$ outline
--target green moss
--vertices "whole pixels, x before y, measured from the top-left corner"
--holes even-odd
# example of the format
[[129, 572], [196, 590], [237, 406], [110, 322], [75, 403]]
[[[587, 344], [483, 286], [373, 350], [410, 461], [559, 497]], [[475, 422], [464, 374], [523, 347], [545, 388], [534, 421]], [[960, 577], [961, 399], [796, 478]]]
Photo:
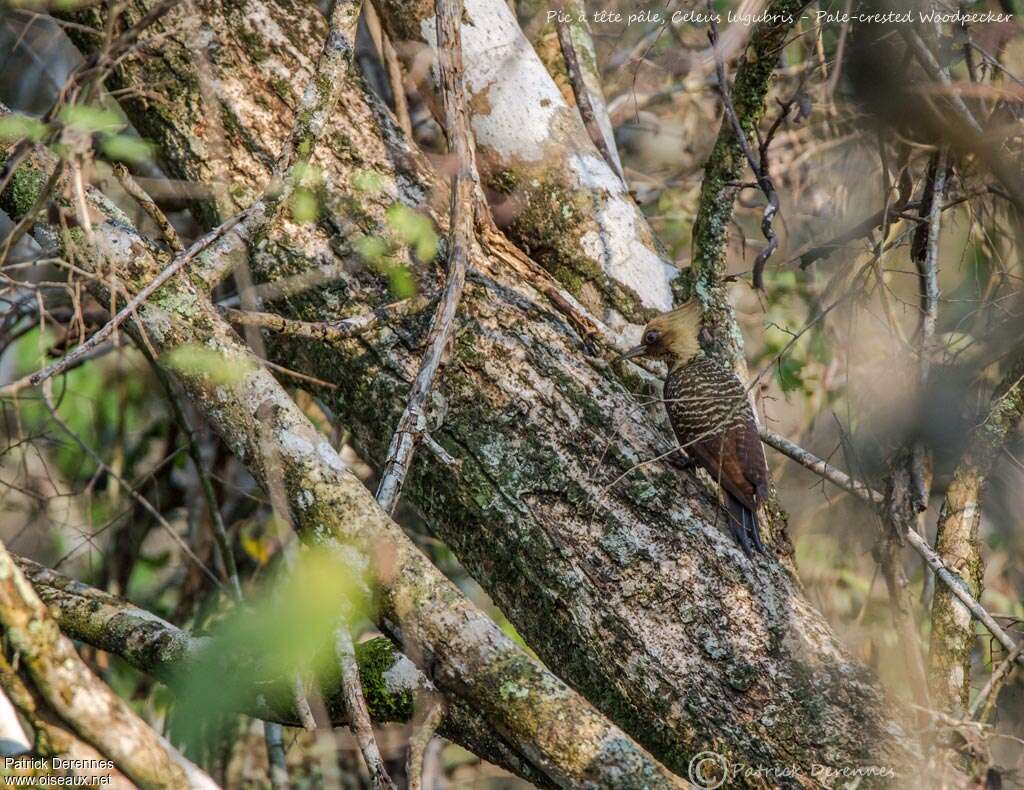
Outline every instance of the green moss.
[[[733, 216], [737, 188], [733, 185], [742, 178], [747, 162], [731, 125], [723, 123], [705, 169], [697, 215], [693, 226], [692, 249], [693, 268], [692, 289], [704, 308], [705, 323], [730, 357], [737, 359], [742, 357], [742, 338], [728, 303], [723, 279], [726, 268], [726, 253], [729, 229]], [[777, 16], [778, 22], [761, 24], [755, 29], [736, 74], [732, 90], [732, 98], [737, 117], [749, 140], [755, 140], [754, 132], [765, 113], [767, 96], [781, 49], [792, 26], [786, 19], [799, 19], [801, 9], [807, 5], [806, 0], [776, 0], [766, 11]]]
[[342, 160], [356, 166], [362, 165], [365, 161], [365, 157], [360, 153], [357, 147], [349, 136], [343, 132], [339, 131], [333, 134], [328, 138], [331, 150]]
[[491, 177], [489, 185], [495, 191], [504, 195], [512, 195], [515, 191], [519, 183], [518, 176], [512, 171], [507, 169], [498, 171]]
[[413, 694], [410, 690], [396, 694], [388, 690], [384, 675], [393, 666], [400, 655], [387, 638], [380, 637], [356, 645], [356, 656], [364, 692], [364, 696], [372, 718], [378, 722], [391, 721], [405, 722], [411, 719], [414, 705]]
[[274, 92], [283, 102], [290, 103], [293, 99], [292, 91], [289, 83], [284, 79], [277, 77], [271, 77], [270, 82], [270, 87]]
[[5, 207], [9, 205], [11, 216], [20, 218], [28, 214], [38, 199], [47, 179], [44, 173], [27, 166], [21, 166], [14, 173], [8, 190], [9, 204], [5, 195]]
[[269, 58], [271, 53], [264, 45], [264, 39], [259, 35], [250, 30], [242, 28], [238, 32], [238, 36], [240, 40], [245, 46], [246, 50], [255, 62], [259, 63]]

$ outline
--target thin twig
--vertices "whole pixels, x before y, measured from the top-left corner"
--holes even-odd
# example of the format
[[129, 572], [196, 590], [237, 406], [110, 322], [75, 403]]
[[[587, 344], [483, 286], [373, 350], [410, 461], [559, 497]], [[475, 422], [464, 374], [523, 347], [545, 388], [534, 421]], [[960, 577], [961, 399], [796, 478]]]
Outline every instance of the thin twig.
[[406, 766], [408, 790], [422, 790], [424, 762], [427, 749], [443, 717], [444, 711], [444, 704], [442, 699], [436, 695], [421, 691], [418, 696], [417, 715], [414, 719], [412, 732], [409, 738]]
[[150, 196], [135, 179], [124, 164], [118, 163], [113, 166], [113, 172], [121, 186], [139, 205], [158, 227], [164, 239], [170, 248], [176, 252], [181, 252], [184, 247], [176, 231], [165, 214]]
[[350, 630], [344, 625], [336, 630], [336, 652], [341, 672], [342, 686], [351, 728], [364, 758], [375, 790], [394, 790], [395, 785], [388, 775], [373, 733], [373, 729], [363, 693]]
[[27, 388], [37, 386], [51, 378], [66, 371], [105, 340], [143, 305], [150, 296], [181, 270], [200, 253], [247, 216], [247, 211], [243, 211], [224, 224], [206, 234], [190, 246], [188, 250], [175, 256], [167, 266], [132, 298], [111, 320], [71, 352], [47, 368], [35, 372], [5, 386], [0, 389], [0, 397], [10, 397]]
[[160, 382], [177, 423], [184, 434], [188, 447], [188, 452], [195, 468], [205, 500], [213, 529], [213, 534], [236, 602], [241, 602], [243, 595], [237, 568], [237, 564], [230, 538], [225, 527], [210, 476], [206, 469], [195, 432], [182, 407], [169, 376], [145, 347], [140, 345], [140, 349], [149, 362], [152, 369]]
[[993, 671], [988, 681], [968, 708], [967, 717], [980, 722], [986, 721], [1000, 690], [1012, 671], [1020, 661], [1024, 650], [1024, 641], [1021, 641]]
[[[940, 296], [938, 255], [943, 206], [947, 187], [947, 150], [941, 147], [933, 156], [929, 167], [927, 184], [922, 203], [921, 218], [927, 222], [918, 228], [911, 250], [911, 256], [918, 271], [920, 300], [918, 386], [923, 389], [927, 385], [933, 357]], [[922, 515], [927, 509], [930, 485], [930, 475], [926, 467], [928, 459], [926, 449], [920, 440], [914, 442], [911, 452], [910, 469], [916, 508]], [[928, 601], [934, 589], [934, 577], [926, 563], [924, 571], [925, 581], [921, 597]], [[923, 515], [914, 520], [919, 532], [924, 537]]]
[[949, 100], [957, 115], [974, 133], [983, 134], [983, 129], [961, 96], [956, 90], [952, 90], [953, 86], [948, 69], [943, 68], [932, 52], [917, 32], [908, 26], [901, 26], [900, 32], [923, 69], [934, 79], [947, 88], [952, 89], [948, 93]]
[[[211, 521], [214, 536], [230, 583], [233, 596], [238, 604], [244, 599], [232, 544], [223, 521], [210, 477], [205, 467], [196, 435], [179, 401], [170, 378], [147, 351], [143, 350], [164, 390], [177, 422], [186, 437], [189, 452], [203, 491]], [[278, 723], [264, 720], [264, 738], [267, 750], [270, 779], [272, 790], [287, 790], [290, 786], [282, 726]], [[296, 708], [301, 711], [300, 701], [305, 702], [305, 697], [296, 697]]]
[[622, 167], [614, 148], [614, 139], [609, 140], [605, 130], [600, 124], [591, 92], [587, 84], [572, 36], [572, 30], [565, 14], [562, 0], [557, 0], [556, 7], [562, 13], [556, 14], [555, 25], [561, 50], [575, 98], [577, 108], [589, 136], [609, 166], [625, 184], [625, 178]]
[[451, 192], [447, 279], [441, 303], [433, 318], [428, 337], [428, 349], [422, 360], [407, 403], [391, 441], [377, 495], [378, 502], [385, 512], [393, 513], [425, 418], [424, 410], [443, 356], [451, 338], [457, 309], [464, 285], [469, 251], [474, 229], [474, 194], [478, 180], [463, 80], [463, 64], [460, 33], [462, 0], [437, 0], [437, 24], [439, 76], [449, 148], [457, 161]]
[[316, 722], [309, 702], [306, 696], [303, 680], [300, 674], [295, 675], [293, 697], [297, 714], [304, 729], [308, 731], [312, 731], [316, 730]]
[[884, 501], [883, 494], [874, 491], [863, 484], [847, 475], [839, 469], [782, 436], [762, 426], [758, 430], [762, 440], [767, 444], [811, 471], [850, 493], [875, 505], [881, 505]]
[[927, 222], [918, 228], [911, 254], [919, 274], [921, 315], [919, 324], [921, 353], [920, 376], [922, 383], [927, 377], [930, 366], [930, 356], [936, 328], [940, 295], [938, 277], [938, 259], [941, 218], [946, 187], [947, 169], [947, 153], [941, 148], [933, 157], [929, 169], [928, 182], [921, 209], [922, 213], [921, 219]]
[[804, 270], [820, 259], [825, 258], [852, 241], [869, 236], [878, 227], [887, 225], [907, 211], [919, 208], [921, 204], [916, 201], [901, 201], [885, 209], [881, 210], [857, 223], [842, 233], [825, 242], [803, 251], [794, 256], [793, 261], [799, 261], [799, 267]]
[[366, 20], [381, 60], [385, 67], [393, 99], [396, 120], [408, 139], [413, 140], [413, 133], [401, 64], [397, 53], [388, 35], [382, 28], [374, 3], [369, 2], [364, 5]]
[[254, 326], [290, 336], [302, 337], [326, 343], [346, 341], [362, 335], [395, 318], [410, 315], [426, 307], [433, 299], [422, 294], [378, 308], [364, 314], [334, 321], [310, 322], [286, 318], [276, 314], [256, 311], [247, 311], [225, 307], [218, 308], [222, 315], [231, 323], [237, 326]]
[[131, 497], [149, 513], [183, 551], [218, 588], [222, 585], [219, 579], [194, 552], [188, 544], [158, 510], [126, 480], [107, 464], [93, 448], [87, 443], [62, 419], [52, 398], [52, 384], [48, 381], [43, 388], [43, 399], [51, 418], [106, 474], [128, 492]]
[[267, 750], [271, 786], [272, 790], [286, 790], [290, 787], [283, 733], [283, 728], [280, 724], [269, 721], [264, 721], [264, 738]]
[[210, 253], [209, 263], [200, 274], [207, 286], [212, 289], [231, 273], [238, 244], [244, 244], [273, 221], [281, 207], [286, 203], [305, 174], [308, 164], [333, 112], [341, 92], [346, 84], [353, 57], [353, 46], [362, 0], [337, 0], [331, 13], [328, 31], [323, 48], [296, 109], [293, 127], [275, 163], [270, 180], [261, 197], [243, 213], [248, 214], [243, 222], [238, 222], [233, 235], [236, 240], [228, 238]]

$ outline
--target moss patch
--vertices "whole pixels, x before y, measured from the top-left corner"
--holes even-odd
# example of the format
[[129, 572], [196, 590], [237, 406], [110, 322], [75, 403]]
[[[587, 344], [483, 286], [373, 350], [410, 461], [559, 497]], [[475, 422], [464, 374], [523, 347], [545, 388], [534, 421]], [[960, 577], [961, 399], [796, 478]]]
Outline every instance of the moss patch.
[[412, 718], [414, 704], [412, 691], [404, 691], [396, 694], [388, 689], [384, 675], [395, 663], [399, 656], [388, 638], [380, 637], [355, 645], [355, 651], [366, 702], [373, 720], [406, 722]]

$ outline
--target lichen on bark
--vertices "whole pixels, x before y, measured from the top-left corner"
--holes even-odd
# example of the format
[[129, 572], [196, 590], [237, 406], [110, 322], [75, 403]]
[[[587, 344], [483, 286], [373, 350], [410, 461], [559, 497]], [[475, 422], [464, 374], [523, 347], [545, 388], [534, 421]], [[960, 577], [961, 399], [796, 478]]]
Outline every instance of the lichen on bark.
[[[709, 747], [752, 765], [783, 761], [802, 767], [801, 780], [814, 787], [811, 765], [851, 766], [866, 760], [894, 763], [908, 759], [913, 748], [892, 717], [883, 694], [845, 654], [784, 569], [769, 557], [748, 563], [720, 528], [722, 516], [705, 488], [667, 463], [644, 463], [668, 449], [666, 436], [634, 402], [622, 381], [534, 291], [498, 262], [474, 249], [473, 274], [463, 298], [453, 352], [428, 416], [431, 433], [461, 464], [449, 469], [423, 451], [415, 462], [406, 493], [543, 659], [656, 753], [684, 774], [690, 755]], [[299, 319], [326, 320], [360, 313], [391, 299], [385, 279], [352, 253], [345, 230], [387, 226], [383, 211], [393, 201], [430, 213], [440, 229], [446, 222], [431, 168], [396, 136], [386, 117], [352, 84], [325, 139], [343, 134], [359, 142], [360, 166], [333, 147], [317, 155], [336, 201], [319, 224], [273, 227], [250, 260], [257, 277], [272, 283], [329, 270], [333, 285], [286, 295], [266, 305]], [[364, 458], [380, 463], [417, 364], [424, 317], [412, 317], [372, 333], [341, 350], [306, 341], [269, 338], [272, 358], [338, 385], [323, 392]], [[257, 95], [274, 90], [241, 43], [223, 41], [219, 79], [232, 85], [245, 78], [248, 94], [235, 107], [258, 149], [275, 150], [288, 124], [266, 125]], [[477, 680], [508, 696], [489, 705], [516, 704], [520, 665], [512, 663], [504, 674], [489, 671]], [[295, 515], [312, 532], [332, 523], [331, 498], [324, 495], [321, 506]], [[288, 51], [292, 71], [300, 74], [319, 45], [313, 33], [303, 50]], [[259, 163], [240, 141], [231, 156], [251, 158], [237, 177], [258, 187], [265, 175], [248, 175]], [[368, 202], [356, 182], [369, 165], [379, 174], [379, 189]], [[558, 716], [557, 706], [528, 711], [517, 702], [515, 719], [525, 727], [540, 714]], [[408, 260], [421, 290], [434, 286], [435, 270]], [[302, 490], [320, 493], [318, 482], [299, 477], [288, 482], [295, 501]], [[421, 592], [411, 581], [410, 595], [392, 603], [398, 612]], [[214, 413], [224, 425], [251, 416]], [[352, 203], [361, 206], [356, 222], [347, 214]], [[216, 5], [205, 11], [217, 20]]]
[[[664, 253], [619, 176], [606, 163], [589, 138], [578, 112], [570, 105], [519, 28], [513, 12], [501, 0], [469, 0], [461, 32], [482, 182], [495, 188], [494, 208], [497, 221], [521, 247], [537, 243], [539, 234], [545, 253], [537, 259], [571, 290], [585, 281], [590, 287], [578, 294], [588, 307], [609, 311], [607, 317], [642, 323], [653, 313], [672, 306], [671, 281], [678, 273]], [[435, 47], [432, 4], [389, 2], [382, 3], [381, 18], [393, 40], [419, 42]], [[548, 207], [553, 190], [560, 195], [555, 223], [515, 221], [517, 211]], [[514, 175], [515, 193], [508, 195], [509, 174]]]

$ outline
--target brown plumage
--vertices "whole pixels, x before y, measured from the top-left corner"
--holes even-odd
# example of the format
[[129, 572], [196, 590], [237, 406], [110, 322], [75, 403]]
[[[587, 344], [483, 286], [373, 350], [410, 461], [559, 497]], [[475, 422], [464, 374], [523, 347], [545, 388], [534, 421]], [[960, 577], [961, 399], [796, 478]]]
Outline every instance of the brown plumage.
[[699, 339], [701, 328], [699, 306], [691, 300], [678, 309], [654, 318], [644, 330], [642, 344], [626, 353], [626, 357], [653, 356], [665, 359], [670, 367], [663, 391], [667, 413], [681, 447], [719, 483], [725, 493], [725, 503], [730, 514], [730, 529], [744, 552], [749, 554], [751, 547], [763, 552], [756, 510], [768, 497], [769, 479], [765, 457], [753, 412], [744, 387], [733, 370], [701, 349]]

